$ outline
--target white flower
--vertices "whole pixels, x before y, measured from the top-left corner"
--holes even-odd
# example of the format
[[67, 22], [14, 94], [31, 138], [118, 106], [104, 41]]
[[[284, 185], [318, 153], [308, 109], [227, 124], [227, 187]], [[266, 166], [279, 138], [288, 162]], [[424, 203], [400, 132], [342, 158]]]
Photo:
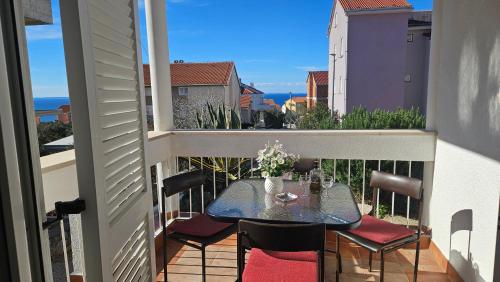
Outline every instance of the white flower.
[[276, 162], [272, 161], [271, 164], [271, 168], [275, 169], [277, 166]]
[[264, 171], [261, 173], [262, 177], [268, 177], [269, 175], [269, 173], [265, 171]]
[[283, 158], [279, 158], [281, 159], [278, 159], [278, 164], [280, 164], [280, 165], [285, 163], [284, 159]]

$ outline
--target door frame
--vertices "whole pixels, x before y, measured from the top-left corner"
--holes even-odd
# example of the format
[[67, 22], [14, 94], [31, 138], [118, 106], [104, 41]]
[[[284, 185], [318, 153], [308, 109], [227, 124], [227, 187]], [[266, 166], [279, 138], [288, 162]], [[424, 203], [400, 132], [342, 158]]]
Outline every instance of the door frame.
[[0, 93], [0, 155], [0, 184], [8, 189], [1, 189], [2, 209], [5, 229], [12, 281], [52, 281], [52, 272], [48, 232], [42, 229], [41, 223], [45, 218], [45, 211], [43, 197], [42, 175], [41, 170], [30, 77], [22, 1], [10, 0], [0, 1]]

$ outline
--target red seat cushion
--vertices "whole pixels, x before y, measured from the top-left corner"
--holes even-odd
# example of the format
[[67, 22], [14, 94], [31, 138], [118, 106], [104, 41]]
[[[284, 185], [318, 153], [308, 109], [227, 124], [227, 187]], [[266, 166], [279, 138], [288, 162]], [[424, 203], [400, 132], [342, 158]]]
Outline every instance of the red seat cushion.
[[243, 282], [250, 282], [257, 281], [261, 282], [288, 281], [318, 281], [318, 258], [317, 253], [313, 251], [301, 252], [278, 252], [266, 251], [256, 248], [252, 248], [249, 255], [248, 261], [245, 266], [243, 274]]
[[361, 225], [356, 229], [347, 231], [362, 238], [381, 244], [385, 244], [414, 235], [415, 231], [409, 229], [403, 226], [391, 223], [365, 214], [362, 218]]
[[179, 233], [191, 236], [200, 237], [209, 237], [218, 233], [233, 225], [230, 223], [225, 223], [216, 221], [204, 214], [199, 215], [195, 216], [190, 219], [181, 221], [179, 220], [174, 221], [168, 228], [169, 233]]

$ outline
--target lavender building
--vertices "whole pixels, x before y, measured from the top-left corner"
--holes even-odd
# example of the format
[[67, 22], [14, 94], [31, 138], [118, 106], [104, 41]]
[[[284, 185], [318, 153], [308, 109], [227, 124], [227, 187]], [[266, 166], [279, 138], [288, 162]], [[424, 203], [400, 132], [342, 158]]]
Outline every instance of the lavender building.
[[392, 110], [400, 107], [405, 108], [418, 107], [425, 112], [427, 78], [429, 57], [431, 26], [431, 11], [414, 11], [411, 5], [405, 0], [386, 0], [382, 1], [356, 0], [334, 0], [329, 27], [329, 79], [328, 102], [329, 107], [341, 114], [349, 113], [353, 108], [361, 105], [370, 110], [378, 108]]

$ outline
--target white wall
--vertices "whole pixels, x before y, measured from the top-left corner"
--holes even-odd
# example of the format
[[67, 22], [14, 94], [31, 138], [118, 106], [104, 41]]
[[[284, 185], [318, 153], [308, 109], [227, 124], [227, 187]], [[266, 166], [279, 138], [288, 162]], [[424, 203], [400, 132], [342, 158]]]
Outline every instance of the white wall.
[[433, 240], [465, 281], [493, 281], [494, 263], [499, 206], [500, 186], [500, 20], [498, 13], [500, 9], [500, 1], [494, 0], [471, 1], [467, 0], [443, 0], [434, 2], [433, 26], [427, 110], [429, 127], [438, 131], [433, 186], [432, 191], [426, 191], [429, 213], [429, 223], [432, 230]]
[[[347, 49], [348, 19], [343, 8], [338, 1], [335, 4], [334, 17], [332, 21], [329, 36], [329, 53], [328, 84], [328, 104], [329, 108], [339, 111], [339, 113], [344, 114], [346, 110], [345, 99], [345, 93], [341, 94], [340, 84], [339, 82], [341, 78], [345, 82], [347, 70]], [[340, 53], [341, 49], [340, 47], [341, 37], [343, 46], [342, 48], [343, 54]], [[336, 54], [334, 62], [334, 57], [329, 54]]]
[[234, 109], [238, 112], [239, 112], [240, 106], [239, 100], [241, 92], [239, 79], [235, 67], [233, 67], [232, 73], [227, 87], [226, 96], [226, 106]]

